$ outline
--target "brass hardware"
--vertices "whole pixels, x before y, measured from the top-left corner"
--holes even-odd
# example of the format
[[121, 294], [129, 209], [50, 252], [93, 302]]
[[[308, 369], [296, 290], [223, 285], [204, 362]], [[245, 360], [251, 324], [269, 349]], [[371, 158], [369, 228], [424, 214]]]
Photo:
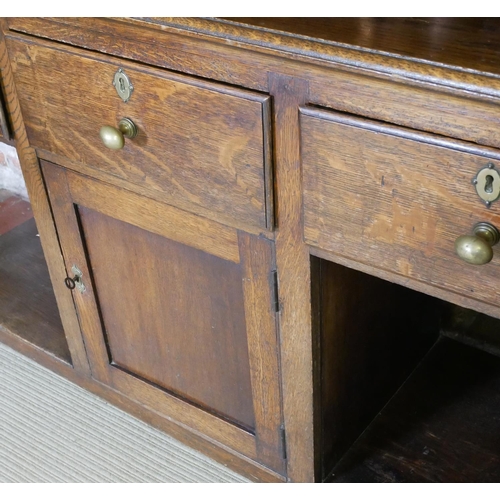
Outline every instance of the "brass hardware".
[[492, 247], [500, 241], [500, 233], [495, 226], [486, 222], [479, 222], [473, 228], [473, 235], [465, 235], [458, 237], [455, 243], [455, 250], [458, 256], [465, 262], [476, 265], [481, 265], [489, 263], [493, 257], [493, 252]]
[[122, 149], [125, 143], [124, 136], [131, 139], [137, 136], [138, 130], [135, 124], [129, 118], [124, 118], [119, 121], [118, 128], [110, 126], [103, 126], [100, 130], [100, 136], [105, 146], [111, 149]]
[[472, 181], [475, 186], [477, 193], [489, 209], [491, 203], [499, 199], [500, 195], [500, 173], [495, 168], [494, 164], [490, 162], [476, 174]]
[[134, 88], [129, 78], [125, 73], [122, 68], [119, 68], [115, 74], [112, 83], [116, 90], [118, 94], [125, 103], [130, 99], [132, 92]]
[[72, 271], [74, 274], [74, 278], [66, 277], [64, 281], [67, 287], [71, 290], [76, 289], [82, 293], [86, 291], [86, 287], [83, 283], [82, 278], [83, 274], [76, 265], [72, 265]]

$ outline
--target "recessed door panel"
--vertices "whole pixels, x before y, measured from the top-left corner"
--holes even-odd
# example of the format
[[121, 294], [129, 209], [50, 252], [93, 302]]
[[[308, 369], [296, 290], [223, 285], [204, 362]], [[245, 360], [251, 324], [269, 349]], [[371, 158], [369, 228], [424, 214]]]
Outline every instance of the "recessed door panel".
[[250, 378], [241, 272], [240, 265], [209, 254], [80, 206], [78, 208], [107, 342], [110, 361], [114, 365], [226, 418], [251, 429], [255, 427]]
[[273, 242], [262, 236], [253, 235], [222, 224], [42, 161], [42, 168], [60, 240], [68, 275], [79, 286], [70, 290], [77, 310], [93, 377], [133, 401], [194, 432], [263, 464], [282, 474], [285, 470], [283, 423], [281, 411], [276, 306], [277, 302]]

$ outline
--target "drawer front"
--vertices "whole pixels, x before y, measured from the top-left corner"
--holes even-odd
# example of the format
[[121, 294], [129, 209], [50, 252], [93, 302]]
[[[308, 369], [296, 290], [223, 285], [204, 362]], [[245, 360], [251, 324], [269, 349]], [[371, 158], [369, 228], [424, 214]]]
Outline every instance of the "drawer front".
[[[90, 56], [82, 50], [58, 47], [54, 44], [40, 45], [10, 37], [8, 45], [23, 115], [31, 145], [72, 161], [71, 168], [79, 169], [78, 165], [88, 166], [127, 183], [126, 187], [196, 212], [198, 207], [232, 218], [236, 221], [261, 227], [271, 226], [270, 180], [267, 142], [269, 98], [258, 94], [171, 74], [162, 70], [149, 69], [105, 56]], [[126, 140], [123, 149], [112, 150], [105, 147], [99, 136], [100, 128], [105, 125], [116, 127], [123, 117], [131, 119], [138, 128], [138, 136]], [[131, 98], [125, 103], [112, 85], [115, 74], [122, 67], [133, 86]]]
[[477, 194], [472, 181], [478, 171], [491, 162], [500, 167], [500, 155], [493, 150], [485, 151], [469, 146], [342, 115], [305, 108], [301, 110], [301, 138], [304, 191], [304, 234], [307, 243], [322, 250], [451, 291], [489, 304], [500, 305], [500, 248], [495, 247], [492, 261], [484, 266], [464, 263], [455, 253], [454, 247], [456, 238], [470, 233], [477, 222], [489, 222], [500, 229], [500, 201], [487, 208]]

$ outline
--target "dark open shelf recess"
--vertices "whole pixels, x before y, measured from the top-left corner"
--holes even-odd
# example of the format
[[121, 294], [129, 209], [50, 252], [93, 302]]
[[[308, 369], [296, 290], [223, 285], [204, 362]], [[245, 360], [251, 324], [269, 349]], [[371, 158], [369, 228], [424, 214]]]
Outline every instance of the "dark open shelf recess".
[[442, 337], [390, 402], [380, 413], [334, 469], [330, 481], [335, 482], [500, 482], [500, 358], [491, 354], [448, 338]]
[[325, 452], [322, 474], [326, 482], [500, 482], [500, 320], [492, 318], [324, 260], [313, 258], [313, 274], [313, 312], [317, 314], [316, 326], [322, 362], [317, 377], [323, 398], [319, 403], [324, 409], [319, 443]]
[[47, 354], [71, 365], [71, 358], [42, 249], [35, 222], [32, 216], [25, 217], [28, 203], [17, 203], [18, 209], [14, 209], [12, 204], [7, 205], [4, 198], [4, 203], [0, 203], [0, 219], [6, 232], [0, 235], [0, 330], [10, 335], [14, 335]]

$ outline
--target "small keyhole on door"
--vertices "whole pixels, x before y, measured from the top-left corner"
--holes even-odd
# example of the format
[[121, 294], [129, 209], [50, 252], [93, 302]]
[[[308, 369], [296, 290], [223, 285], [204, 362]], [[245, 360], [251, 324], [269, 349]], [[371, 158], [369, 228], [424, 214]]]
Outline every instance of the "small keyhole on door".
[[119, 78], [119, 81], [120, 91], [123, 92], [125, 91], [125, 85], [124, 80], [123, 78]]
[[485, 178], [485, 184], [484, 191], [487, 193], [492, 193], [493, 191], [493, 184], [494, 180], [493, 176], [489, 175], [488, 174]]

